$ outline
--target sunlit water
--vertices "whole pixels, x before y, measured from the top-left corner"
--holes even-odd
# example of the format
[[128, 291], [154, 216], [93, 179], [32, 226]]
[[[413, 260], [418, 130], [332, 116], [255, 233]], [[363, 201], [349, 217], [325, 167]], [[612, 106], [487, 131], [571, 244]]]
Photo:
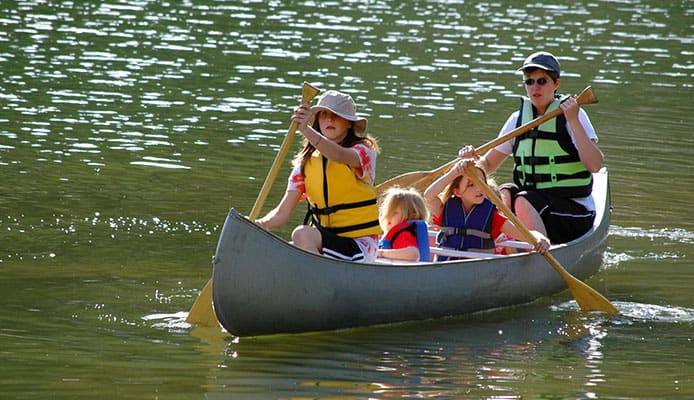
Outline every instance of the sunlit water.
[[[109, 2], [12, 2], [2, 3], [0, 43], [0, 268], [3, 274], [0, 320], [0, 389], [3, 398], [357, 398], [686, 398], [694, 396], [694, 302], [691, 295], [694, 223], [689, 212], [694, 199], [691, 98], [694, 74], [692, 4], [685, 1], [607, 1], [543, 3], [493, 2]], [[432, 169], [453, 158], [459, 146], [491, 141], [523, 92], [516, 69], [528, 53], [544, 47], [561, 57], [563, 93], [577, 93], [590, 83], [601, 102], [586, 109], [598, 131], [610, 173], [614, 211], [602, 271], [587, 282], [621, 309], [618, 318], [580, 315], [568, 292], [525, 306], [465, 317], [335, 332], [241, 339], [184, 323], [187, 311], [211, 272], [211, 257], [228, 207], [250, 210], [285, 133], [304, 80], [322, 89], [337, 88], [352, 93], [384, 151], [378, 159], [378, 182], [408, 171]], [[288, 167], [286, 163], [266, 203], [266, 210], [282, 196]]]

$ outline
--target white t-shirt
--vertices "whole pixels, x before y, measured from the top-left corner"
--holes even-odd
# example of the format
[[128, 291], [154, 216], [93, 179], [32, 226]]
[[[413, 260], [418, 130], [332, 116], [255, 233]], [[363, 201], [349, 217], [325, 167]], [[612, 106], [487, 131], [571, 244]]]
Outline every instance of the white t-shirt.
[[[598, 138], [587, 114], [583, 109], [579, 109], [579, 121], [583, 127], [589, 139], [593, 140], [597, 142]], [[517, 126], [519, 111], [515, 111], [510, 116], [502, 128], [498, 136], [500, 137], [504, 136], [516, 128]], [[515, 138], [499, 145], [494, 149], [509, 157], [513, 151], [513, 147], [517, 138]], [[582, 205], [591, 211], [595, 211], [595, 204], [592, 195], [581, 198], [573, 198], [573, 200]], [[575, 146], [574, 134], [571, 129], [569, 124], [567, 121], [566, 126], [567, 130]]]

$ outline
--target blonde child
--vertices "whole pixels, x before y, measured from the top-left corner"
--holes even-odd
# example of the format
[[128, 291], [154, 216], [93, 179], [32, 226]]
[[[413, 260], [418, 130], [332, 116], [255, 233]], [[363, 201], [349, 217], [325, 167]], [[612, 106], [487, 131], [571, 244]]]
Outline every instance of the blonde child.
[[[440, 246], [457, 250], [484, 252], [493, 253], [495, 249], [495, 241], [502, 233], [510, 237], [522, 237], [523, 235], [502, 213], [498, 211], [492, 202], [484, 196], [483, 191], [464, 174], [466, 164], [473, 160], [460, 160], [455, 167], [431, 184], [424, 193], [429, 209], [433, 215], [432, 222], [442, 228], [436, 243]], [[546, 252], [549, 248], [549, 241], [543, 234], [537, 231], [531, 231], [538, 241], [535, 250], [541, 253]], [[475, 165], [478, 176], [483, 183], [487, 181], [485, 173], [479, 166]], [[438, 260], [445, 260], [447, 257], [439, 257]]]
[[386, 191], [379, 207], [379, 220], [381, 228], [385, 234], [379, 244], [378, 257], [412, 261], [429, 261], [429, 246], [428, 233], [426, 221], [430, 217], [425, 200], [419, 192], [414, 189], [405, 189], [394, 187]]

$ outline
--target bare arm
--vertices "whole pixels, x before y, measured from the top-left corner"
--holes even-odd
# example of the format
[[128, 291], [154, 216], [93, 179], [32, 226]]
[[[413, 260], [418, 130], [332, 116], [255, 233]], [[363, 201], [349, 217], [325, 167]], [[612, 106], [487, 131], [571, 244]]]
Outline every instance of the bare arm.
[[404, 247], [406, 248], [392, 249], [378, 249], [378, 256], [381, 257], [393, 259], [413, 261], [418, 261], [420, 257], [419, 249], [415, 246]]
[[579, 119], [579, 113], [580, 107], [574, 98], [569, 98], [560, 105], [573, 134], [574, 142], [576, 146], [581, 160], [584, 166], [591, 172], [598, 172], [602, 166], [604, 156], [602, 152], [599, 148], [595, 140], [591, 140], [588, 136], [584, 128]]
[[301, 192], [292, 190], [286, 192], [279, 204], [272, 210], [262, 218], [256, 220], [255, 223], [268, 230], [280, 228], [286, 224], [289, 220], [298, 203], [301, 196]]
[[491, 149], [480, 159], [480, 163], [487, 174], [490, 174], [496, 171], [499, 167], [506, 159], [508, 156], [495, 149]]
[[[538, 253], [542, 254], [546, 253], [549, 249], [550, 243], [546, 236], [539, 232], [534, 230], [529, 230], [535, 238], [537, 243], [535, 249]], [[523, 238], [525, 235], [512, 223], [507, 219], [506, 222], [502, 225], [501, 230], [503, 233], [510, 237], [517, 238]]]
[[353, 149], [344, 147], [341, 145], [332, 141], [308, 125], [308, 122], [312, 116], [309, 105], [306, 103], [299, 105], [291, 119], [299, 124], [298, 129], [307, 140], [326, 157], [332, 161], [349, 165], [350, 167], [357, 168], [361, 166], [359, 156]]
[[461, 160], [451, 169], [428, 186], [424, 193], [425, 198], [431, 214], [434, 215], [439, 215], [442, 213], [444, 206], [444, 202], [441, 200], [440, 195], [453, 180], [458, 176], [462, 174], [464, 170], [462, 165], [463, 161]]

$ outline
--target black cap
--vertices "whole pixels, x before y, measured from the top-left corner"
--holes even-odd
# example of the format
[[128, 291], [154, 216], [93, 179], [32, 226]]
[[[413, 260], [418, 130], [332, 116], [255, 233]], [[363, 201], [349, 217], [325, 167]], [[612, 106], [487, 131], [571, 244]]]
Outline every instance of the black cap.
[[556, 72], [558, 77], [560, 74], [560, 64], [555, 56], [548, 52], [541, 51], [532, 54], [526, 58], [522, 66], [517, 70], [524, 70], [527, 68], [539, 68], [547, 71], [551, 71]]

